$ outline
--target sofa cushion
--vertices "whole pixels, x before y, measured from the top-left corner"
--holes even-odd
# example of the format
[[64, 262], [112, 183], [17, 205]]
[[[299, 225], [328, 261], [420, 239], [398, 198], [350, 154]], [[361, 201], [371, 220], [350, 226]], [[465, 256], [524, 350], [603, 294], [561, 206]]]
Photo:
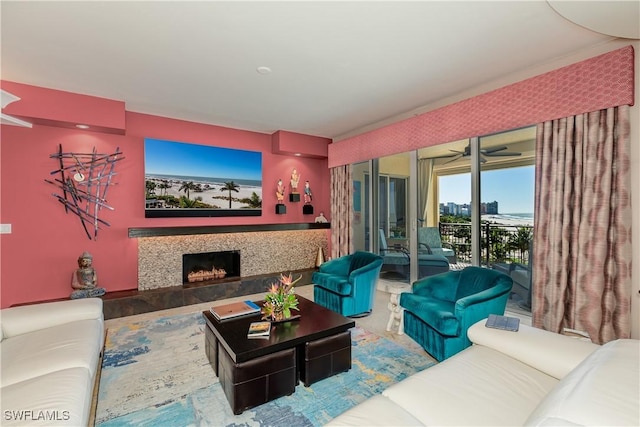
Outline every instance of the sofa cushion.
[[473, 346], [453, 356], [442, 363], [413, 375], [385, 390], [382, 394], [394, 402], [416, 418], [424, 425], [445, 425], [468, 426], [474, 425], [509, 426], [522, 425], [530, 413], [551, 389], [558, 383], [556, 379], [528, 366], [497, 351], [481, 346]]
[[562, 425], [619, 425], [640, 426], [640, 340], [615, 340], [604, 345], [589, 356], [563, 379], [543, 400], [528, 418], [526, 425], [533, 426]]
[[2, 309], [1, 313], [2, 317], [2, 327], [4, 338], [7, 339], [14, 336], [30, 332], [79, 320], [92, 319], [103, 322], [103, 301], [99, 298], [83, 298], [85, 299], [68, 300], [20, 306], [13, 307]]
[[475, 344], [491, 348], [507, 355], [560, 380], [577, 366], [587, 357], [601, 346], [529, 326], [521, 323], [519, 331], [515, 332], [501, 330], [485, 327], [486, 319], [482, 319], [470, 327], [467, 332], [469, 339]]
[[403, 426], [415, 426], [420, 425], [420, 421], [414, 417], [400, 406], [385, 396], [381, 395], [376, 395], [328, 422], [325, 426], [364, 426], [375, 427], [392, 426], [396, 427]]
[[404, 266], [410, 264], [410, 258], [407, 254], [400, 252], [385, 252], [383, 258], [383, 263], [389, 265], [395, 265]]
[[0, 390], [1, 398], [2, 426], [22, 425], [37, 426], [53, 426], [57, 425], [84, 426], [88, 425], [90, 406], [92, 396], [94, 379], [86, 368], [72, 368], [51, 373], [4, 387]]
[[352, 289], [352, 284], [349, 282], [347, 277], [324, 273], [316, 272], [313, 276], [314, 283], [319, 286], [340, 295], [346, 296], [347, 295], [351, 295]]
[[401, 293], [400, 305], [405, 309], [410, 312], [444, 336], [456, 336], [460, 334], [460, 324], [454, 313], [455, 309], [455, 303], [447, 301], [439, 300], [409, 293]]
[[2, 363], [2, 369], [0, 375], [0, 383], [2, 387], [60, 370], [77, 367], [85, 368], [92, 377], [95, 373], [98, 365], [99, 356], [103, 343], [103, 323], [96, 320], [81, 320], [14, 336], [0, 343], [0, 352]]

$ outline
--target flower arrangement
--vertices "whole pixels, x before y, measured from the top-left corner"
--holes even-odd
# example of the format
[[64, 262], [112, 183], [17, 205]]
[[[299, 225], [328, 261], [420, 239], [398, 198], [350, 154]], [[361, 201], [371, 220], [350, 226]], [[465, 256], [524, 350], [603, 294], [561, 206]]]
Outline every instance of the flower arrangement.
[[298, 310], [298, 301], [294, 292], [294, 285], [301, 279], [302, 275], [294, 281], [291, 274], [288, 275], [281, 274], [279, 281], [271, 285], [269, 292], [266, 294], [264, 303], [261, 311], [263, 320], [269, 318], [273, 321], [281, 321], [291, 317], [291, 310]]

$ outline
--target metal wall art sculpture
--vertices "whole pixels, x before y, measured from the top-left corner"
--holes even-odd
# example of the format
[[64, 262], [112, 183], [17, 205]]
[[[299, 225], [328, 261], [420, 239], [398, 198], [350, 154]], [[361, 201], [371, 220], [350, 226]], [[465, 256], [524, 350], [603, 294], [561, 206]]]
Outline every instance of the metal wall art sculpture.
[[115, 174], [114, 169], [116, 163], [124, 158], [118, 147], [114, 153], [109, 154], [97, 153], [95, 146], [91, 153], [83, 153], [63, 152], [61, 143], [57, 153], [51, 154], [49, 158], [58, 159], [59, 168], [50, 173], [59, 176], [52, 181], [45, 178], [46, 182], [56, 186], [62, 191], [62, 195], [55, 193], [51, 194], [64, 206], [65, 212], [70, 212], [78, 216], [89, 240], [96, 239], [100, 225], [109, 226], [111, 225], [98, 217], [100, 210], [104, 208], [114, 211], [114, 208], [107, 204], [107, 191], [112, 184], [112, 179]]

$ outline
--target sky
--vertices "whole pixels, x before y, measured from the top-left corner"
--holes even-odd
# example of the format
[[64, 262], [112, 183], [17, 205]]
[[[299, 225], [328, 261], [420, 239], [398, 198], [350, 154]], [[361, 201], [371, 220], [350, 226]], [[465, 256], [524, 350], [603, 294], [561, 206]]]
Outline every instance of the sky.
[[174, 175], [200, 177], [207, 177], [245, 179], [262, 181], [262, 166], [261, 161], [262, 153], [258, 152], [217, 147], [152, 139], [145, 139], [145, 173], [159, 175]]
[[[481, 172], [481, 202], [489, 202], [498, 201], [499, 214], [520, 213], [533, 213], [534, 199], [534, 165], [521, 167], [486, 171]], [[440, 203], [471, 204], [471, 182], [470, 173], [465, 174], [453, 175], [440, 177], [439, 183]]]

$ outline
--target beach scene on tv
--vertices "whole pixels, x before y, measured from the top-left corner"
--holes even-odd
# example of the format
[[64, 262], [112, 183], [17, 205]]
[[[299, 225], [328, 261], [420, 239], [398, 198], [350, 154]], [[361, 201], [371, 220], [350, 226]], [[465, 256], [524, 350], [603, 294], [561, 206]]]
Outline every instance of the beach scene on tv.
[[258, 152], [146, 138], [144, 158], [145, 164], [145, 210], [184, 209], [207, 209], [234, 210], [239, 209], [260, 210], [262, 203], [262, 153]]

